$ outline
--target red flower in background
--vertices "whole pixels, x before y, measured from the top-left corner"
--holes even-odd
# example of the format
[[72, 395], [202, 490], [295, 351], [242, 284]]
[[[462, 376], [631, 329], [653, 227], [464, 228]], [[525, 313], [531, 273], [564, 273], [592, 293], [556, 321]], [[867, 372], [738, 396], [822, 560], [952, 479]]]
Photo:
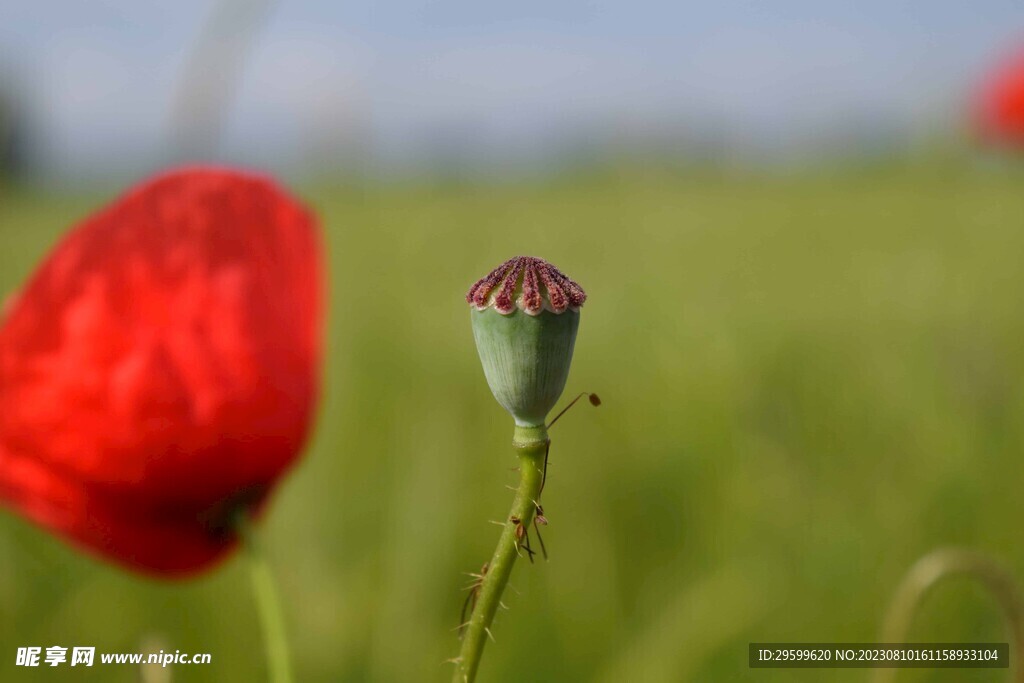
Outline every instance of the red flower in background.
[[235, 545], [230, 519], [240, 505], [258, 507], [301, 452], [316, 401], [321, 341], [322, 271], [315, 219], [307, 210], [268, 179], [225, 170], [195, 168], [173, 172], [148, 181], [82, 223], [61, 241], [7, 309], [0, 330], [0, 499], [31, 520], [81, 546], [133, 568], [167, 575], [184, 574], [208, 567]]
[[976, 109], [977, 127], [982, 139], [987, 142], [1024, 150], [1024, 46], [1000, 63], [996, 68], [984, 81], [980, 90]]

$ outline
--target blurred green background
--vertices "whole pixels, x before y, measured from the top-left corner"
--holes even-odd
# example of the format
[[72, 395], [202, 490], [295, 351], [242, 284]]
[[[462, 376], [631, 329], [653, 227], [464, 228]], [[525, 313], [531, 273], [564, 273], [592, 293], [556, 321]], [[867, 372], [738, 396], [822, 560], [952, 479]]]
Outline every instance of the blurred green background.
[[[965, 159], [769, 173], [671, 169], [657, 164], [607, 165], [515, 182], [310, 183], [296, 188], [320, 212], [331, 266], [330, 321], [320, 418], [304, 461], [280, 489], [266, 522], [267, 546], [280, 579], [300, 681], [400, 683], [448, 680], [466, 576], [490, 557], [515, 481], [510, 419], [489, 395], [473, 345], [463, 293], [476, 278], [512, 254], [550, 258], [588, 291], [568, 393], [598, 391], [603, 407], [578, 406], [555, 427], [545, 504], [550, 562], [518, 563], [481, 670], [481, 682], [868, 681], [867, 670], [748, 670], [746, 645], [752, 641], [872, 641], [897, 582], [916, 559], [936, 547], [962, 544], [992, 554], [1024, 580], [1021, 512], [1024, 350], [1024, 171]], [[6, 512], [0, 518], [0, 680], [138, 681], [133, 667], [26, 671], [12, 666], [19, 645], [94, 645], [101, 651], [177, 650], [212, 653], [213, 665], [173, 667], [173, 681], [263, 681], [261, 644], [244, 565], [236, 559], [199, 580], [170, 584], [142, 579], [86, 558]], [[71, 195], [0, 186], [0, 292], [13, 292], [67, 226], [113, 196], [100, 192]], [[913, 627], [910, 640], [1007, 640], [994, 599], [967, 580], [951, 580], [928, 598]], [[903, 671], [906, 681], [1004, 681], [1007, 671]]]

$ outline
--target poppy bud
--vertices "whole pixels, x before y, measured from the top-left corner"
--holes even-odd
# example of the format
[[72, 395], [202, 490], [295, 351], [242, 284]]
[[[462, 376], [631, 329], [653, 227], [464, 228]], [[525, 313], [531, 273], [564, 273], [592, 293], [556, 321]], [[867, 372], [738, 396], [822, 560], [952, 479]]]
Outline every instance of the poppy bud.
[[465, 298], [472, 308], [471, 315], [474, 337], [487, 381], [495, 398], [514, 418], [519, 427], [541, 427], [566, 385], [579, 323], [579, 310], [587, 297], [580, 286], [562, 273], [554, 266], [540, 258], [521, 256], [509, 259], [473, 285]]
[[191, 573], [211, 565], [235, 545], [232, 518], [241, 509], [258, 509], [301, 452], [316, 402], [321, 342], [322, 273], [315, 217], [269, 179], [227, 170], [195, 168], [169, 173], [142, 184], [80, 224], [57, 245], [19, 294], [0, 324], [0, 500], [27, 518], [89, 550], [136, 569], [167, 575]]

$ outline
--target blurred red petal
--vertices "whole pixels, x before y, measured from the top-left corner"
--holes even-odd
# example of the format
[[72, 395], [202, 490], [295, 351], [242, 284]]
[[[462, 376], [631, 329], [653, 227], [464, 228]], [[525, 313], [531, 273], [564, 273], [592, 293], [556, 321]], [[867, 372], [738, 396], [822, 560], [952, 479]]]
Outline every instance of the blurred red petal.
[[977, 126], [982, 137], [986, 142], [1004, 145], [1024, 150], [1024, 46], [1003, 61], [985, 78], [979, 91], [976, 108]]
[[77, 226], [52, 252], [13, 303], [0, 329], [0, 497], [28, 518], [88, 548], [130, 566], [159, 573], [187, 573], [209, 565], [233, 545], [221, 528], [232, 502], [243, 499], [255, 505], [299, 456], [315, 405], [321, 348], [322, 280], [320, 248], [313, 215], [268, 179], [227, 170], [195, 168], [175, 171], [148, 181]]

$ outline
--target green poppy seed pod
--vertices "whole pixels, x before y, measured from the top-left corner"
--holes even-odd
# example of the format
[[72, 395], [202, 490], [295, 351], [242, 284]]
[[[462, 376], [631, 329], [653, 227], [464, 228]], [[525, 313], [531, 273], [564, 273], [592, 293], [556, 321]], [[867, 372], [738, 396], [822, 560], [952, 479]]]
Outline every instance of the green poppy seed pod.
[[551, 264], [539, 258], [520, 256], [507, 260], [472, 286], [465, 298], [470, 305], [474, 337], [487, 381], [495, 398], [514, 418], [519, 427], [542, 427], [547, 416], [561, 395], [567, 380], [579, 323], [579, 309], [587, 298], [582, 288]]

